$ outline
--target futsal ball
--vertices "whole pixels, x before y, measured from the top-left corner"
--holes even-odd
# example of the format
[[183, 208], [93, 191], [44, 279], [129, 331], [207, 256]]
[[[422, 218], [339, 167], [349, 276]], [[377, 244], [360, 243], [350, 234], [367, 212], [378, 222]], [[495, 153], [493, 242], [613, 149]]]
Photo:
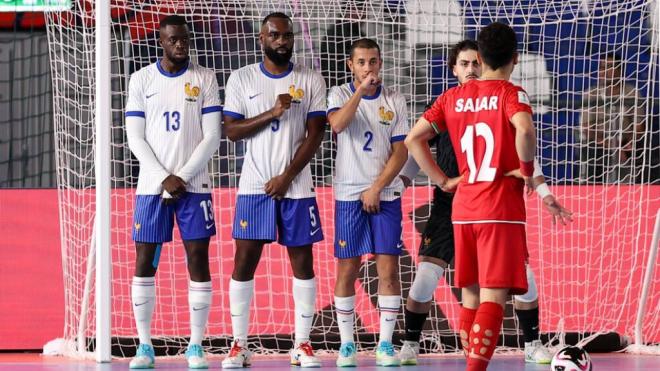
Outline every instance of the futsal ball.
[[567, 346], [558, 351], [554, 356], [551, 362], [551, 371], [592, 371], [592, 362], [587, 352], [581, 348], [573, 346]]

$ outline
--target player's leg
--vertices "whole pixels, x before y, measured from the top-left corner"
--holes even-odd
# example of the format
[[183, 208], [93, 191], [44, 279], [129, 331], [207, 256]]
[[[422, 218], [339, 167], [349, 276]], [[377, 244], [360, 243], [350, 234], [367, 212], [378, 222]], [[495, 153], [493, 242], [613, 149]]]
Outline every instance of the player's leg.
[[378, 304], [380, 316], [380, 328], [379, 341], [376, 352], [376, 364], [382, 366], [400, 366], [400, 360], [394, 350], [392, 342], [392, 337], [401, 304], [401, 287], [399, 277], [399, 259], [402, 249], [401, 235], [402, 229], [401, 225], [402, 215], [400, 198], [392, 201], [380, 201], [380, 212], [373, 214], [369, 214], [369, 219], [373, 240], [378, 278]]
[[212, 297], [212, 288], [209, 267], [209, 245], [210, 237], [216, 233], [211, 194], [207, 193], [185, 193], [175, 204], [175, 214], [186, 252], [188, 270], [190, 279], [188, 300], [191, 332], [189, 345], [185, 353], [189, 368], [197, 369], [209, 367], [201, 345], [206, 330]]
[[336, 317], [339, 329], [341, 343], [338, 357], [335, 364], [339, 367], [353, 367], [357, 366], [357, 351], [354, 339], [355, 317], [355, 285], [361, 264], [361, 256], [356, 257], [337, 259], [336, 281], [334, 295]]
[[248, 349], [248, 335], [250, 307], [254, 292], [254, 275], [261, 257], [264, 244], [276, 240], [276, 226], [275, 201], [266, 195], [239, 195], [237, 199], [235, 216], [232, 233], [236, 246], [234, 258], [234, 265], [229, 285], [229, 293], [230, 311], [232, 322], [233, 341], [231, 350], [222, 363], [222, 368], [240, 368], [250, 366], [252, 354]]
[[453, 229], [451, 221], [451, 199], [446, 202], [436, 199], [431, 209], [430, 216], [423, 233], [415, 277], [409, 291], [404, 310], [405, 322], [405, 339], [399, 355], [402, 365], [417, 365], [417, 356], [419, 352], [419, 344], [423, 327], [431, 307], [433, 294], [448, 265], [454, 256], [454, 246]]
[[314, 356], [313, 349], [310, 342], [310, 334], [314, 318], [317, 286], [313, 266], [313, 255], [312, 244], [323, 239], [317, 203], [315, 197], [305, 199], [284, 199], [280, 201], [277, 210], [278, 242], [282, 245], [286, 246], [294, 277], [292, 287], [295, 310], [295, 341], [294, 348], [291, 352], [291, 363], [303, 367], [320, 367], [320, 360]]
[[514, 304], [515, 312], [523, 332], [524, 342], [524, 356], [526, 362], [545, 364], [550, 363], [552, 359], [552, 353], [544, 346], [539, 337], [539, 318], [538, 291], [534, 274], [528, 263], [526, 266], [526, 272], [529, 290], [524, 295], [514, 295]]
[[373, 244], [367, 215], [362, 209], [362, 203], [358, 201], [335, 201], [335, 232], [334, 255], [337, 259], [337, 266], [335, 290], [334, 294], [336, 315], [341, 341], [338, 357], [336, 361], [337, 367], [352, 367], [357, 366], [357, 352], [354, 340], [355, 316], [355, 285], [361, 264], [361, 256], [373, 252]]
[[480, 295], [480, 303], [469, 336], [470, 347], [467, 370], [474, 371], [485, 370], [496, 347], [503, 318], [504, 307], [509, 293], [516, 294], [526, 293], [528, 289], [525, 268], [525, 263], [527, 256], [524, 225], [500, 223], [476, 224], [472, 225], [477, 237], [478, 252], [478, 264]]
[[455, 274], [455, 280], [456, 286], [461, 288], [462, 294], [462, 306], [459, 315], [459, 327], [458, 331], [464, 353], [467, 359], [470, 349], [470, 342], [469, 335], [472, 328], [480, 301], [479, 296], [479, 276], [477, 255], [476, 236], [472, 224], [458, 224], [453, 226], [454, 236], [456, 241]]
[[155, 302], [155, 276], [158, 265], [162, 243], [171, 241], [172, 237], [173, 217], [173, 208], [162, 204], [159, 195], [137, 195], [134, 215], [133, 238], [136, 243], [136, 255], [135, 270], [131, 288], [132, 305], [139, 339], [140, 343], [135, 356], [130, 363], [130, 368], [153, 368], [155, 354], [151, 341], [151, 323]]

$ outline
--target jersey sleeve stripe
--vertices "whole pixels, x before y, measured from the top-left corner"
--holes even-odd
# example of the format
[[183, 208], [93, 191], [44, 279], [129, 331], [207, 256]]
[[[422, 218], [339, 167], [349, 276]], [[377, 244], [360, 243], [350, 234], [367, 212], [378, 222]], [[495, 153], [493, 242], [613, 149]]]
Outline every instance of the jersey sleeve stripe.
[[214, 106], [211, 106], [202, 108], [201, 113], [204, 114], [215, 112], [219, 112], [222, 111], [222, 107], [218, 105]]
[[125, 116], [126, 117], [140, 117], [145, 118], [145, 112], [141, 111], [126, 111]]
[[323, 116], [324, 117], [326, 116], [326, 112], [324, 111], [312, 111], [314, 112], [309, 112], [307, 115], [307, 119], [315, 117], [319, 117]]
[[328, 109], [327, 114], [332, 113], [330, 112], [334, 112], [340, 109], [340, 107], [336, 107]]
[[395, 136], [391, 137], [391, 138], [390, 142], [393, 143], [404, 140], [406, 137], [406, 135], [397, 135], [399, 136]]
[[223, 110], [223, 115], [238, 119], [243, 119], [246, 117], [242, 114], [226, 110]]

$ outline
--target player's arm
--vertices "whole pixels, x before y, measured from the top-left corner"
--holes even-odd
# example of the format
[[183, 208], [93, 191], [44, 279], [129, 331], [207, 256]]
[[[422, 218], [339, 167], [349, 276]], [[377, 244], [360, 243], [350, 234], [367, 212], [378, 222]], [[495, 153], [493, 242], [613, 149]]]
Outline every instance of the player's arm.
[[291, 161], [283, 173], [270, 179], [265, 185], [265, 192], [271, 197], [280, 199], [284, 197], [293, 179], [299, 174], [312, 158], [320, 145], [323, 138], [327, 121], [326, 112], [326, 88], [325, 81], [320, 74], [316, 74], [313, 78], [314, 79], [310, 105], [306, 121], [307, 136], [296, 151]]
[[515, 145], [520, 163], [520, 170], [530, 191], [534, 190], [531, 179], [533, 173], [533, 163], [536, 150], [536, 136], [531, 113], [525, 111], [521, 111], [514, 114], [510, 120], [516, 130], [515, 139]]
[[540, 165], [536, 159], [534, 161], [534, 171], [532, 179], [532, 185], [539, 197], [543, 202], [545, 209], [551, 214], [553, 223], [556, 224], [558, 220], [561, 224], [566, 225], [573, 220], [572, 217], [572, 212], [561, 205], [552, 193], [548, 185], [547, 184]]
[[327, 120], [325, 115], [313, 117], [306, 119], [307, 135], [294, 155], [292, 160], [283, 173], [270, 179], [265, 185], [265, 192], [270, 196], [274, 198], [280, 199], [284, 197], [292, 181], [309, 162], [311, 160], [322, 141], [325, 130], [325, 125]]
[[363, 204], [363, 209], [369, 213], [376, 213], [380, 211], [380, 194], [384, 188], [390, 184], [399, 173], [406, 162], [408, 157], [408, 152], [404, 142], [400, 140], [392, 143], [392, 152], [382, 172], [371, 186], [371, 187], [361, 194], [361, 200]]
[[371, 72], [358, 87], [350, 98], [342, 107], [337, 110], [333, 110], [328, 113], [328, 121], [333, 131], [338, 134], [346, 128], [354, 118], [356, 111], [362, 98], [365, 94], [367, 89], [371, 86], [380, 84], [380, 81], [376, 75]]
[[129, 82], [129, 92], [125, 114], [126, 130], [129, 149], [138, 160], [140, 164], [140, 171], [152, 173], [156, 179], [159, 179], [165, 190], [174, 196], [186, 191], [185, 190], [185, 182], [178, 177], [169, 173], [156, 158], [155, 154], [146, 139], [145, 133], [146, 123], [146, 107], [140, 82], [137, 76], [133, 75]]
[[442, 190], [446, 186], [449, 179], [446, 175], [434, 160], [429, 144], [429, 141], [437, 134], [436, 130], [438, 126], [434, 126], [424, 117], [421, 116], [408, 135], [405, 140], [405, 144], [409, 152], [413, 157], [418, 166], [424, 171], [434, 184], [438, 185]]
[[292, 98], [290, 94], [286, 93], [278, 95], [273, 108], [254, 117], [247, 118], [225, 111], [224, 120], [224, 128], [226, 136], [233, 141], [241, 140], [252, 136], [267, 126], [273, 121], [280, 118], [290, 107]]
[[202, 115], [201, 121], [201, 125], [203, 137], [201, 142], [197, 146], [184, 166], [178, 171], [177, 175], [187, 183], [201, 170], [207, 166], [208, 162], [217, 149], [220, 143], [220, 126], [222, 121], [221, 108], [218, 96], [218, 85], [214, 74], [210, 74], [207, 80], [208, 82], [205, 87], [203, 107], [201, 111]]

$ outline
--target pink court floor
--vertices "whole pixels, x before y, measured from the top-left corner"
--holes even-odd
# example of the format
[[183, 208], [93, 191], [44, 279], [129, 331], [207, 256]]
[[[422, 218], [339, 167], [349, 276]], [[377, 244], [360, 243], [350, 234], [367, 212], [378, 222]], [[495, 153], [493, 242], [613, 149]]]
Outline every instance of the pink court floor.
[[[0, 353], [0, 370], [31, 370], [36, 371], [47, 370], [51, 371], [76, 370], [83, 371], [100, 370], [109, 371], [128, 369], [128, 360], [118, 360], [105, 364], [98, 364], [92, 361], [82, 361], [59, 357], [48, 357], [34, 354]], [[660, 370], [660, 356], [618, 354], [592, 354], [593, 371], [630, 371], [634, 370], [655, 371]], [[410, 371], [423, 370], [460, 371], [464, 370], [465, 363], [461, 356], [421, 356], [418, 366], [403, 366], [401, 370]], [[519, 356], [510, 356], [496, 355], [489, 367], [489, 371], [499, 371], [550, 370], [549, 365], [525, 364]], [[257, 358], [249, 370], [291, 370], [297, 368], [288, 365], [287, 358], [280, 356], [262, 356]], [[156, 359], [156, 369], [165, 370], [188, 370], [184, 358]], [[391, 368], [376, 367], [374, 358], [365, 355], [359, 358], [359, 370], [393, 369]], [[323, 369], [336, 369], [333, 356], [323, 356]], [[221, 357], [211, 356], [209, 369], [221, 370]]]

